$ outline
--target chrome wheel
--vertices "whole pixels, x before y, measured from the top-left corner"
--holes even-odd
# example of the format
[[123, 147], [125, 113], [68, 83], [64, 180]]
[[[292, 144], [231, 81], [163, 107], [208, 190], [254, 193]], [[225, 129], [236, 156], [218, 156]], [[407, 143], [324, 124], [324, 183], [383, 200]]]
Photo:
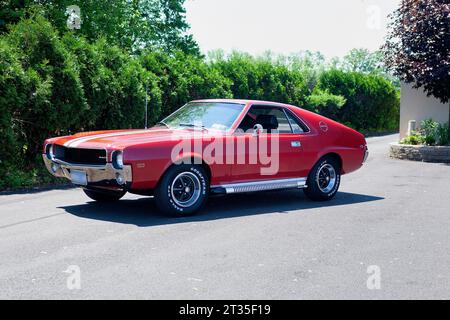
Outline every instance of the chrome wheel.
[[171, 185], [171, 195], [173, 200], [178, 206], [183, 207], [189, 207], [195, 203], [196, 203], [200, 196], [201, 192], [201, 184], [199, 178], [194, 174], [190, 172], [182, 172], [176, 176]]
[[336, 172], [333, 166], [327, 163], [324, 163], [319, 169], [317, 172], [316, 177], [316, 182], [320, 190], [324, 193], [329, 193], [335, 187], [337, 178]]

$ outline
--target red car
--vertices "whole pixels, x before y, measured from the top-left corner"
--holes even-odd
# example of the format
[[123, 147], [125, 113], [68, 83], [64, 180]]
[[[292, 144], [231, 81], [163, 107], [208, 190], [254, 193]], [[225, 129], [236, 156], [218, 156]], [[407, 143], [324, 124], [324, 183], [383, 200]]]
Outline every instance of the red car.
[[356, 131], [327, 118], [291, 105], [262, 101], [215, 99], [189, 102], [150, 129], [116, 130], [79, 133], [74, 135], [47, 139], [44, 145], [43, 160], [52, 175], [70, 179], [74, 184], [82, 187], [87, 196], [96, 201], [114, 201], [120, 199], [127, 192], [143, 195], [153, 195], [158, 207], [165, 212], [177, 215], [192, 214], [204, 205], [209, 195], [291, 188], [301, 188], [308, 197], [314, 200], [330, 200], [339, 188], [341, 175], [354, 171], [361, 167], [368, 154], [365, 137]]

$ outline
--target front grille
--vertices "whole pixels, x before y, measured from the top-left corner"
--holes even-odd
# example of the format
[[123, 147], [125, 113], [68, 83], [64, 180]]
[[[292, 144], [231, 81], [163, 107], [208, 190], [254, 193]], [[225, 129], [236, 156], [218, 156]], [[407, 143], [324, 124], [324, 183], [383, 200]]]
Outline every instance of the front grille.
[[106, 154], [106, 150], [102, 149], [91, 149], [73, 148], [69, 148], [59, 145], [54, 144], [53, 149], [53, 156], [57, 159], [65, 162], [77, 164], [86, 164], [101, 165], [105, 165], [107, 161]]

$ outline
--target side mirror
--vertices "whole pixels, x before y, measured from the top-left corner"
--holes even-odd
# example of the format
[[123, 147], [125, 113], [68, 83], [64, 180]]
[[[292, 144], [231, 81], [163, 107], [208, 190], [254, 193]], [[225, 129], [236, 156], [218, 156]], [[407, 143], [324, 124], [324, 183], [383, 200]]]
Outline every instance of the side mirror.
[[259, 136], [260, 132], [264, 131], [263, 130], [263, 126], [260, 124], [255, 124], [253, 128], [253, 136]]

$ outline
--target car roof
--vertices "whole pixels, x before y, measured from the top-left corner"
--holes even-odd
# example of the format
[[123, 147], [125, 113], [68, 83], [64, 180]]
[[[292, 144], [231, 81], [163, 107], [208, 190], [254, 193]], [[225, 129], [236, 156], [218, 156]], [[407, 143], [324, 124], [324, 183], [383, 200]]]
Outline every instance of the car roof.
[[243, 99], [203, 99], [199, 100], [194, 100], [190, 102], [214, 102], [225, 103], [229, 103], [246, 104], [244, 105], [251, 104], [258, 104], [263, 105], [261, 104], [268, 105], [282, 106], [286, 107], [291, 105], [276, 102], [259, 100]]

